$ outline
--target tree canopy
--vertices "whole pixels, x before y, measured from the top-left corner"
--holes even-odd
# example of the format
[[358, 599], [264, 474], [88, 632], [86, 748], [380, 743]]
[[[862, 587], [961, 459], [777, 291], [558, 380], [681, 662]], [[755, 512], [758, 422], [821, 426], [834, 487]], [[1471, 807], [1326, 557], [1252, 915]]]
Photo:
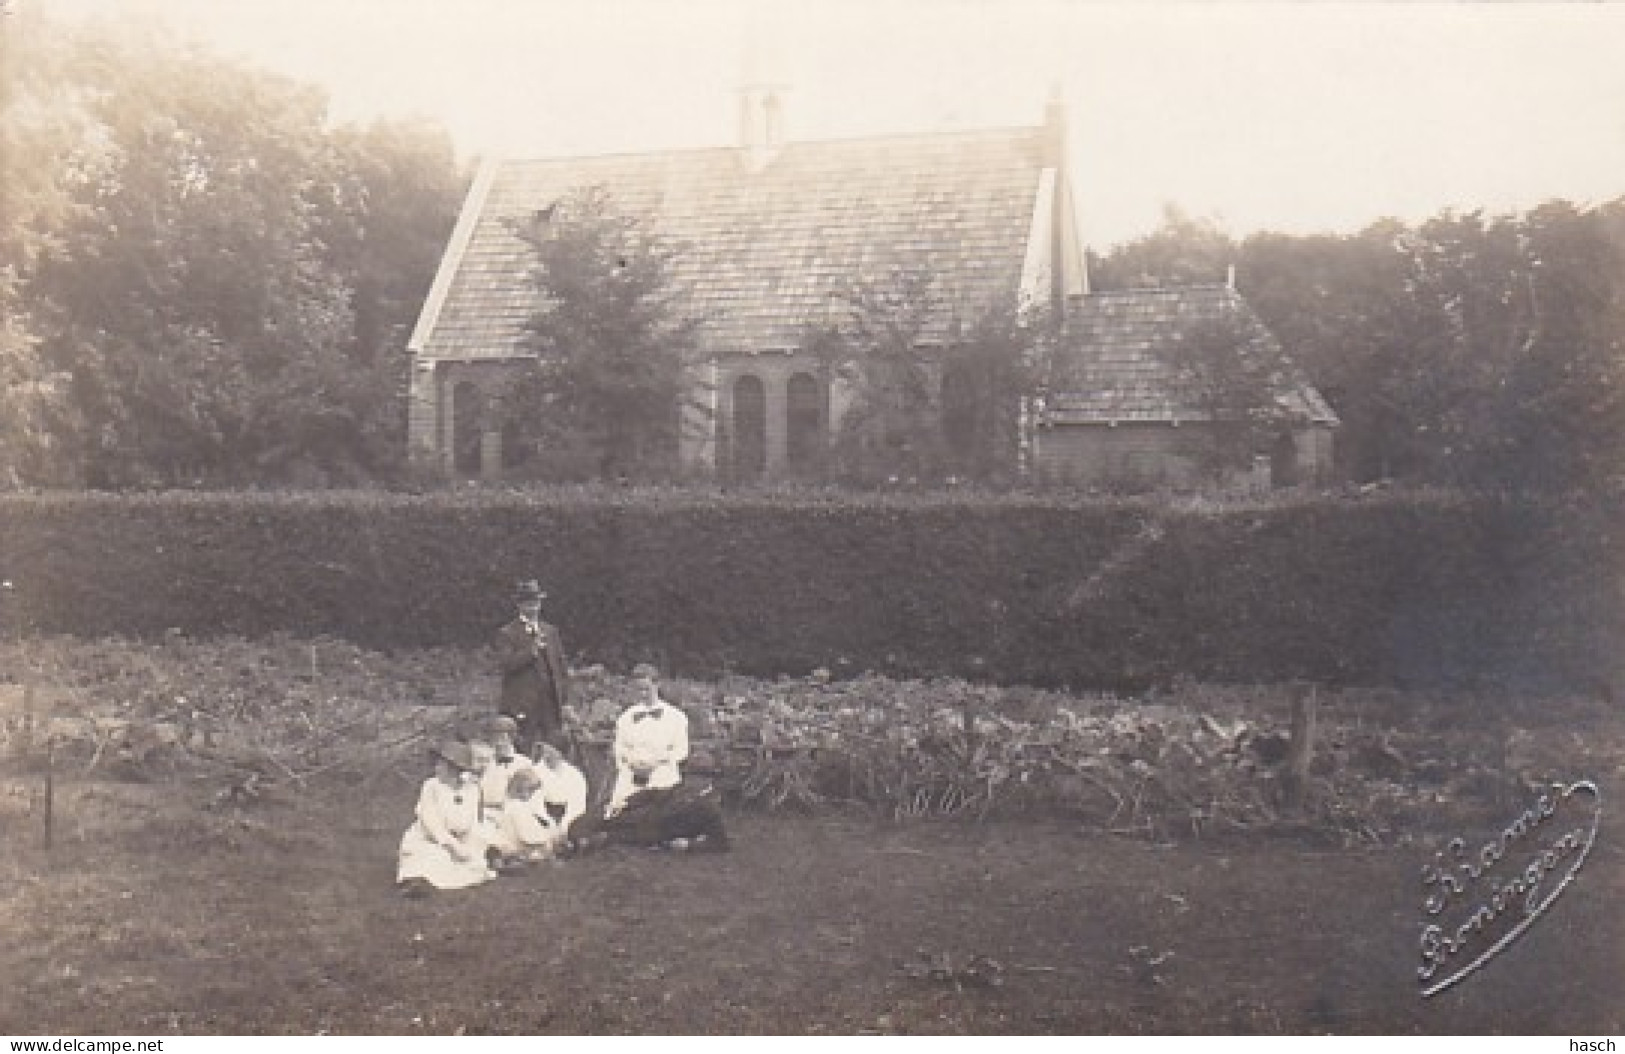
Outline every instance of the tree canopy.
[[[65, 29], [24, 4], [0, 18], [0, 485], [117, 487], [317, 485], [395, 480], [405, 456], [406, 337], [430, 285], [468, 180], [443, 129], [413, 120], [334, 127], [319, 90], [160, 39]], [[1515, 214], [1447, 211], [1419, 224], [1382, 219], [1353, 234], [1234, 236], [1170, 206], [1159, 231], [1090, 260], [1094, 287], [1222, 282], [1233, 265], [1237, 288], [1343, 421], [1335, 447], [1344, 477], [1512, 491], [1582, 491], [1625, 486], [1625, 198], [1592, 206], [1555, 201]], [[531, 451], [538, 476], [668, 474], [681, 428], [706, 427], [695, 339], [701, 320], [685, 314], [672, 267], [683, 250], [617, 210], [606, 194], [583, 190], [555, 208], [550, 224], [518, 231], [535, 249], [538, 307], [529, 329], [534, 366], [503, 409], [515, 452]], [[847, 477], [998, 478], [1014, 474], [1019, 400], [1041, 381], [1047, 329], [1011, 312], [963, 318], [922, 355], [926, 319], [943, 313], [928, 276], [903, 274], [850, 289], [844, 317], [806, 341], [851, 400], [831, 454]], [[1191, 343], [1187, 373], [1208, 370], [1201, 346], [1224, 358], [1224, 333]]]
[[828, 324], [810, 329], [802, 345], [819, 359], [826, 380], [845, 388], [848, 404], [835, 434], [828, 468], [850, 483], [869, 484], [892, 480], [922, 482], [962, 479], [1010, 481], [1018, 472], [1020, 400], [1035, 389], [1037, 344], [1048, 318], [1041, 312], [989, 305], [968, 317], [944, 296], [932, 272], [899, 268], [878, 279], [854, 283], [835, 298], [840, 308]]
[[673, 268], [683, 248], [662, 238], [643, 221], [622, 211], [604, 188], [582, 186], [514, 230], [533, 249], [537, 307], [527, 324], [527, 347], [534, 355], [523, 378], [511, 388], [504, 414], [509, 446], [533, 462], [529, 473], [543, 477], [667, 478], [676, 471], [681, 429], [707, 426], [704, 400], [695, 397], [703, 379], [694, 358], [696, 333], [704, 319], [686, 310]]
[[1278, 397], [1289, 369], [1278, 344], [1261, 334], [1250, 318], [1237, 314], [1207, 320], [1192, 327], [1170, 346], [1167, 357], [1177, 383], [1189, 393], [1210, 422], [1209, 441], [1199, 448], [1197, 462], [1211, 478], [1220, 479], [1228, 473], [1247, 470], [1258, 452], [1270, 450], [1270, 444], [1291, 419]]
[[1216, 282], [1233, 261], [1238, 289], [1340, 416], [1339, 459], [1346, 477], [1513, 491], [1585, 490], [1625, 483], [1625, 203], [1625, 198], [1589, 208], [1554, 200], [1520, 215], [1446, 212], [1414, 226], [1383, 219], [1352, 235], [1289, 236], [1264, 232], [1236, 242], [1210, 224], [1193, 223], [1173, 212], [1163, 229], [1098, 261], [1096, 287], [1120, 287], [1142, 282], [1177, 284], [1201, 273]]
[[461, 181], [445, 133], [406, 124], [331, 129], [324, 96], [309, 87], [164, 42], [65, 30], [24, 11], [0, 21], [7, 61], [0, 73], [0, 132], [7, 208], [0, 215], [0, 296], [27, 308], [7, 311], [4, 341], [8, 412], [5, 468], [20, 482], [121, 487], [356, 481], [384, 476], [400, 456], [405, 327], [415, 315], [456, 208]]

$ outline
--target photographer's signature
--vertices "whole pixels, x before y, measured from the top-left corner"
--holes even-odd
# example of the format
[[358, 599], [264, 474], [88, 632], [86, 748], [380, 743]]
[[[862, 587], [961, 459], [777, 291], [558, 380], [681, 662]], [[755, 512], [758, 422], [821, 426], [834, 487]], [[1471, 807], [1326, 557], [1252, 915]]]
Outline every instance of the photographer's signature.
[[[1471, 974], [1516, 940], [1557, 898], [1574, 879], [1595, 841], [1601, 814], [1600, 792], [1594, 781], [1584, 780], [1553, 784], [1501, 832], [1471, 853], [1464, 838], [1455, 838], [1422, 869], [1422, 883], [1428, 890], [1423, 903], [1424, 923], [1420, 938], [1422, 965], [1417, 969], [1423, 998], [1435, 995]], [[1590, 821], [1561, 830], [1576, 819], [1584, 796], [1590, 796]], [[1436, 980], [1435, 976], [1453, 967], [1454, 971]], [[1550, 833], [1550, 841], [1537, 840]]]

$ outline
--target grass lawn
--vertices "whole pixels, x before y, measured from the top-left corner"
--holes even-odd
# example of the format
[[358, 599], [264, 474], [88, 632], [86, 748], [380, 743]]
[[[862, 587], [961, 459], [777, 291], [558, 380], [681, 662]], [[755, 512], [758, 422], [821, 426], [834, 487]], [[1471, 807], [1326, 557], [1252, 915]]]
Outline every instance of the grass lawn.
[[[1615, 762], [1576, 774], [1602, 784], [1603, 826], [1577, 880], [1516, 942], [1458, 985], [1428, 1000], [1417, 992], [1424, 863], [1449, 833], [1479, 844], [1500, 825], [1421, 831], [1397, 844], [1315, 848], [1301, 838], [1253, 834], [1160, 844], [1055, 819], [891, 821], [856, 812], [730, 813], [735, 850], [715, 855], [612, 849], [464, 891], [408, 901], [393, 890], [395, 848], [424, 773], [416, 762], [269, 782], [257, 797], [223, 805], [218, 775], [185, 767], [145, 781], [109, 779], [101, 766], [58, 765], [53, 850], [41, 849], [41, 773], [16, 764], [0, 773], [0, 1034], [460, 1033], [1622, 1033], [1625, 1016], [1625, 828], [1611, 792], [1625, 773]], [[1595, 742], [1621, 743], [1618, 720], [1583, 730]], [[1574, 727], [1555, 725], [1537, 734], [1573, 737]]]

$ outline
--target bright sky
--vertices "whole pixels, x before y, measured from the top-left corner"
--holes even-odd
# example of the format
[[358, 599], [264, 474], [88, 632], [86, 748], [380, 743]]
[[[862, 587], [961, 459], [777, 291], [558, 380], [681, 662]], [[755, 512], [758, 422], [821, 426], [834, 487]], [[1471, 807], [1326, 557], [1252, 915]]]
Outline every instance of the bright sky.
[[1153, 230], [1165, 202], [1215, 220], [1232, 233], [1353, 231], [1384, 215], [1419, 221], [1446, 207], [1504, 212], [1559, 197], [1590, 205], [1625, 195], [1625, 4], [1083, 3], [1045, 0], [16, 0], [68, 15], [115, 13], [163, 23], [219, 52], [326, 86], [338, 118], [420, 112], [448, 126], [464, 154], [571, 155], [731, 143], [748, 36], [773, 79], [789, 85], [788, 125], [792, 138], [833, 138], [1039, 122], [1051, 83], [1061, 83], [1069, 106], [1073, 175], [1086, 241], [1098, 250]]

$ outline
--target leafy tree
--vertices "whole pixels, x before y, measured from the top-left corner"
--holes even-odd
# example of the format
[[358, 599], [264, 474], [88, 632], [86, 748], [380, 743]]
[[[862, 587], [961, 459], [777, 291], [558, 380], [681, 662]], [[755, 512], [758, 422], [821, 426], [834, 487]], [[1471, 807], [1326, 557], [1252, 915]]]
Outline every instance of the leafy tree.
[[1440, 416], [1451, 445], [1447, 463], [1452, 479], [1472, 486], [1526, 491], [1589, 488], [1618, 478], [1625, 467], [1625, 354], [1620, 328], [1625, 256], [1619, 243], [1609, 238], [1603, 213], [1553, 201], [1521, 216], [1476, 223], [1471, 241], [1451, 261], [1463, 287], [1451, 290], [1448, 336], [1453, 357], [1446, 362], [1461, 379], [1457, 400]]
[[458, 166], [452, 141], [443, 126], [420, 118], [384, 119], [339, 128], [332, 137], [343, 171], [343, 211], [328, 242], [334, 263], [344, 271], [353, 289], [355, 342], [367, 357], [403, 347], [429, 289], [468, 183], [468, 174]]
[[432, 282], [469, 179], [458, 165], [450, 138], [442, 126], [419, 119], [392, 119], [342, 127], [332, 135], [341, 172], [323, 237], [328, 259], [351, 291], [353, 329], [346, 351], [349, 367], [366, 380], [376, 397], [363, 404], [359, 425], [367, 462], [382, 472], [392, 468], [404, 453], [409, 361], [405, 345]]
[[1475, 445], [1469, 471], [1472, 479], [1518, 490], [1589, 489], [1625, 482], [1625, 242], [1618, 237], [1625, 212], [1624, 199], [1602, 209], [1581, 210], [1565, 202], [1550, 202], [1524, 215], [1516, 224], [1518, 259], [1511, 285], [1523, 287], [1511, 303], [1516, 310], [1508, 340], [1500, 346], [1504, 357], [1480, 422], [1490, 436]]
[[545, 463], [538, 471], [545, 475], [548, 451], [576, 449], [588, 453], [594, 474], [602, 478], [667, 478], [677, 471], [678, 442], [683, 428], [707, 426], [700, 376], [694, 361], [697, 332], [704, 318], [689, 312], [674, 270], [682, 248], [660, 238], [641, 219], [620, 212], [604, 188], [574, 189], [543, 214], [514, 230], [534, 251], [538, 306], [527, 325], [527, 344], [536, 357], [511, 391], [503, 412], [509, 441]]
[[[25, 178], [7, 178], [5, 289], [27, 282], [27, 323], [41, 378], [54, 379], [61, 409], [45, 426], [58, 462], [53, 480], [106, 486], [357, 482], [386, 475], [404, 448], [404, 334], [429, 282], [461, 190], [446, 141], [424, 128], [402, 125], [330, 132], [322, 93], [150, 37], [119, 37], [39, 23], [21, 67], [8, 63], [4, 76], [13, 99], [21, 86], [26, 105], [7, 107], [5, 160]], [[12, 382], [6, 398], [29, 388]], [[23, 359], [7, 351], [8, 370]]]
[[1431, 399], [1428, 358], [1422, 353], [1433, 324], [1417, 301], [1406, 293], [1412, 269], [1402, 248], [1412, 234], [1398, 221], [1382, 221], [1353, 236], [1290, 237], [1277, 234], [1254, 235], [1243, 245], [1237, 282], [1249, 303], [1339, 415], [1342, 425], [1335, 447], [1343, 475], [1354, 480], [1428, 477], [1436, 443], [1423, 421], [1428, 415], [1421, 404]]
[[37, 282], [59, 314], [41, 346], [54, 367], [72, 375], [71, 395], [84, 423], [78, 448], [89, 482], [108, 485], [240, 482], [271, 477], [294, 460], [321, 458], [335, 417], [351, 416], [368, 389], [334, 364], [350, 326], [347, 288], [324, 262], [316, 204], [332, 185], [335, 169], [323, 128], [325, 103], [319, 94], [267, 75], [248, 73], [200, 54], [85, 39], [64, 74], [94, 123], [69, 157], [79, 174], [72, 192], [79, 209], [42, 261]]
[[943, 423], [950, 454], [950, 469], [961, 476], [985, 482], [1013, 481], [1021, 472], [1022, 403], [1036, 393], [1043, 362], [1042, 350], [1060, 318], [1046, 307], [1031, 307], [1022, 311], [994, 308], [984, 313], [953, 343], [944, 349]]
[[1278, 398], [1291, 378], [1291, 370], [1278, 345], [1240, 305], [1235, 312], [1197, 323], [1170, 345], [1166, 358], [1179, 386], [1211, 423], [1196, 453], [1199, 466], [1214, 480], [1250, 468], [1254, 456], [1266, 454], [1291, 417]]
[[1619, 475], [1625, 430], [1621, 421], [1621, 241], [1607, 224], [1619, 205], [1589, 211], [1553, 201], [1519, 217], [1446, 212], [1414, 228], [1386, 220], [1348, 238], [1289, 239], [1276, 235], [1249, 238], [1243, 255], [1242, 284], [1254, 304], [1337, 408], [1345, 426], [1338, 445], [1353, 479], [1389, 478], [1483, 488], [1533, 490], [1591, 487]]
[[78, 134], [78, 115], [54, 93], [53, 72], [64, 58], [63, 49], [30, 8], [0, 11], [0, 488], [52, 482], [64, 471], [60, 434], [68, 428], [71, 411], [65, 391], [67, 378], [52, 368], [39, 352], [42, 306], [30, 286], [41, 255], [51, 246], [53, 230], [72, 212], [67, 183], [73, 174], [64, 166], [41, 161], [63, 156]]
[[1152, 285], [1168, 286], [1214, 284], [1224, 281], [1229, 266], [1236, 262], [1238, 248], [1232, 237], [1212, 220], [1190, 216], [1175, 204], [1164, 204], [1162, 222], [1150, 235], [1119, 246], [1103, 256], [1090, 255], [1091, 285], [1098, 290], [1117, 290]]
[[825, 361], [825, 369], [852, 393], [834, 436], [833, 464], [841, 474], [856, 482], [872, 482], [889, 477], [920, 479], [943, 476], [949, 459], [940, 403], [941, 360], [922, 346], [929, 325], [942, 308], [933, 290], [933, 277], [923, 272], [898, 270], [883, 281], [856, 283], [839, 295], [846, 317], [821, 333], [810, 334], [807, 343]]
[[1421, 470], [1432, 481], [1458, 484], [1473, 483], [1473, 465], [1495, 441], [1491, 436], [1493, 391], [1502, 384], [1512, 349], [1523, 340], [1521, 317], [1525, 314], [1517, 279], [1519, 248], [1515, 224], [1489, 220], [1480, 212], [1457, 214], [1447, 211], [1401, 237], [1396, 246], [1407, 264], [1402, 294], [1415, 323], [1410, 348], [1406, 408], [1417, 434], [1425, 439]]
[[1011, 478], [1017, 470], [1021, 398], [1033, 391], [1041, 313], [994, 306], [967, 322], [957, 317], [930, 272], [900, 269], [882, 280], [855, 284], [840, 296], [844, 317], [808, 332], [802, 345], [823, 363], [824, 373], [845, 386], [851, 395], [835, 436], [832, 466], [847, 480], [868, 484], [891, 479], [940, 480], [951, 476], [988, 481]]

